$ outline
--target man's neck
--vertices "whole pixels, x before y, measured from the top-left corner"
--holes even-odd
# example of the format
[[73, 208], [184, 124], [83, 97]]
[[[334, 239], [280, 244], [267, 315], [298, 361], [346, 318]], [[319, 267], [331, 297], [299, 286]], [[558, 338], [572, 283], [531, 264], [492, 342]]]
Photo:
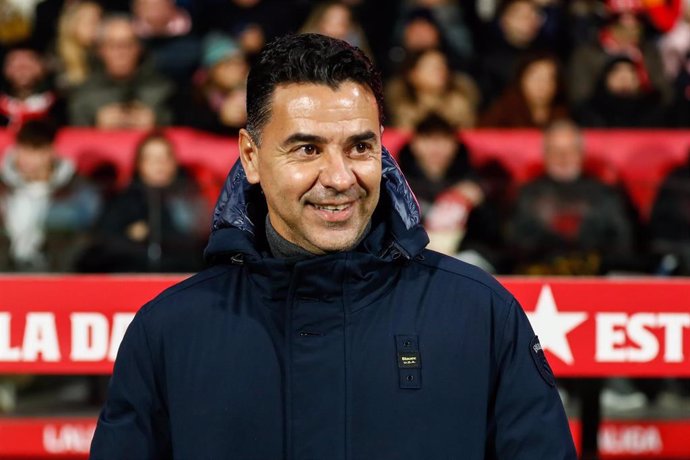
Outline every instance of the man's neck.
[[[312, 253], [301, 247], [289, 241], [280, 235], [271, 224], [268, 214], [265, 221], [265, 231], [267, 240], [271, 254], [277, 258], [300, 260], [316, 257], [317, 254]], [[360, 239], [353, 245], [353, 249], [358, 246], [370, 231], [371, 225], [370, 220]]]
[[267, 214], [265, 222], [265, 227], [266, 235], [270, 251], [274, 257], [286, 259], [287, 258], [301, 260], [317, 256], [316, 255], [282, 237], [275, 229], [272, 225]]

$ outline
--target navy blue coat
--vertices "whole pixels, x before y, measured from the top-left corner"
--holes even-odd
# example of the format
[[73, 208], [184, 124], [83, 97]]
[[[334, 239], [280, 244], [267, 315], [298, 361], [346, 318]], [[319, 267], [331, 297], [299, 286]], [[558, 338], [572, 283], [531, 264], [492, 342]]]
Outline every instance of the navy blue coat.
[[384, 150], [382, 192], [369, 235], [356, 250], [295, 261], [270, 257], [262, 227], [252, 225], [265, 217], [265, 202], [248, 183], [240, 165], [233, 167], [217, 207], [207, 256], [215, 265], [164, 292], [141, 309], [129, 327], [118, 354], [106, 404], [101, 413], [91, 449], [91, 459], [184, 459], [293, 460], [446, 459], [559, 460], [576, 458], [565, 414], [546, 361], [523, 311], [513, 297], [490, 276], [471, 266], [425, 249], [428, 239], [420, 224], [417, 204], [392, 158]]

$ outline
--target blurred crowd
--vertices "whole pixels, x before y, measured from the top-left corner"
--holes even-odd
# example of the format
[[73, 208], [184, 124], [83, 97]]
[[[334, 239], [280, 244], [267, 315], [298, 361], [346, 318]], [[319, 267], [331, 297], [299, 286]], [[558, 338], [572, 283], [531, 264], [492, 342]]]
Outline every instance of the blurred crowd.
[[673, 127], [689, 125], [690, 69], [690, 4], [685, 0], [380, 0], [376, 1], [256, 0], [0, 0], [0, 52], [3, 59], [1, 123], [17, 127], [23, 120], [51, 116], [60, 125], [112, 128], [147, 128], [175, 124], [223, 134], [234, 134], [244, 123], [244, 82], [249, 66], [265, 43], [278, 35], [293, 32], [316, 32], [341, 38], [365, 50], [381, 69], [386, 80], [388, 123], [396, 128], [411, 129], [427, 114], [435, 111], [457, 127], [542, 128], [555, 119], [568, 116], [586, 127]]
[[[316, 32], [340, 38], [363, 49], [379, 67], [385, 80], [387, 125], [410, 135], [410, 142], [400, 151], [401, 166], [421, 204], [432, 247], [478, 265], [491, 272], [549, 275], [598, 275], [621, 272], [690, 275], [690, 162], [672, 172], [662, 184], [650, 218], [640, 215], [624, 189], [589, 168], [581, 128], [677, 128], [690, 126], [690, 0], [341, 0], [0, 0], [0, 125], [15, 134], [15, 144], [3, 154], [0, 169], [0, 271], [182, 272], [199, 270], [211, 211], [192, 175], [177, 160], [175, 148], [161, 127], [181, 126], [232, 137], [245, 123], [245, 83], [248, 70], [265, 43], [287, 32]], [[135, 172], [129, 185], [117, 188], [99, 176], [81, 177], [74, 164], [54, 151], [53, 138], [62, 126], [148, 131], [135, 151]], [[543, 168], [534, 180], [518, 188], [501, 163], [475, 165], [457, 133], [474, 128], [530, 128], [544, 131]]]

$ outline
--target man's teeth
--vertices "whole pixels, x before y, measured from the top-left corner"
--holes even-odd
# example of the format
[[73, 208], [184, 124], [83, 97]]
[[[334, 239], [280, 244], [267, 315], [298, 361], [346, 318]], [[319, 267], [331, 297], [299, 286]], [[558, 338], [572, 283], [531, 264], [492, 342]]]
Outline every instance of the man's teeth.
[[326, 205], [316, 205], [316, 204], [313, 206], [317, 209], [332, 212], [338, 212], [343, 210], [347, 208], [348, 206], [347, 204], [343, 205], [334, 206]]

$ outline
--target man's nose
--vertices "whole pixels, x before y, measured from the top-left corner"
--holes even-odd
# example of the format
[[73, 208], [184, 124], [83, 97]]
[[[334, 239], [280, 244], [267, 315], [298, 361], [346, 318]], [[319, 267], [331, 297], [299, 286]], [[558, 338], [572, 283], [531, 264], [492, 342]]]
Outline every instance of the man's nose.
[[350, 189], [356, 182], [356, 178], [351, 166], [349, 159], [341, 152], [327, 152], [323, 157], [323, 163], [320, 172], [319, 182], [325, 187], [331, 188], [338, 191], [344, 191]]

